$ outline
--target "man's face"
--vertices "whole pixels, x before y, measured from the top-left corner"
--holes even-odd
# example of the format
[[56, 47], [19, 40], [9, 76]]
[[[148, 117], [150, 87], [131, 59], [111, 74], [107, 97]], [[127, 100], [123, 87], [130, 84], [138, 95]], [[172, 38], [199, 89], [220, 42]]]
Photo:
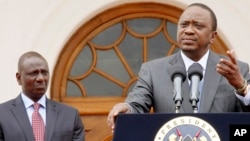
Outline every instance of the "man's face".
[[46, 92], [49, 80], [49, 72], [48, 65], [46, 61], [38, 57], [34, 56], [35, 57], [32, 57], [24, 59], [22, 63], [19, 71], [16, 75], [17, 80], [19, 85], [21, 85], [24, 93], [25, 94], [30, 98], [35, 101], [39, 100]]
[[196, 55], [200, 56], [204, 55], [209, 48], [210, 45], [213, 41], [215, 37], [216, 33], [216, 31], [212, 31], [212, 19], [210, 14], [207, 10], [197, 6], [191, 6], [184, 11], [179, 20], [178, 25], [177, 34], [177, 38], [178, 46], [182, 49], [184, 53], [196, 54]]

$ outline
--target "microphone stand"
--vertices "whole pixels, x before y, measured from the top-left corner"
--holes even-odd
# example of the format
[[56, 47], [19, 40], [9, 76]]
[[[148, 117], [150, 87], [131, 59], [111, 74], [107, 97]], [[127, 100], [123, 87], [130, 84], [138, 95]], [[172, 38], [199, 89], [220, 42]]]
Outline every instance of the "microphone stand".
[[178, 101], [177, 101], [175, 105], [175, 113], [179, 113], [180, 109], [180, 105], [182, 105], [180, 103], [182, 102]]
[[197, 94], [195, 94], [190, 97], [190, 101], [193, 108], [193, 112], [196, 113], [198, 113], [198, 105], [197, 104], [199, 100], [199, 95], [200, 93], [197, 89], [196, 93]]
[[181, 97], [177, 97], [177, 95], [176, 91], [174, 91], [174, 95], [175, 109], [175, 113], [179, 113], [180, 109], [183, 99]]
[[[198, 113], [198, 108], [197, 104], [198, 100], [192, 100], [191, 103], [192, 103], [193, 111], [194, 113]], [[197, 99], [198, 99], [198, 98], [197, 97]]]

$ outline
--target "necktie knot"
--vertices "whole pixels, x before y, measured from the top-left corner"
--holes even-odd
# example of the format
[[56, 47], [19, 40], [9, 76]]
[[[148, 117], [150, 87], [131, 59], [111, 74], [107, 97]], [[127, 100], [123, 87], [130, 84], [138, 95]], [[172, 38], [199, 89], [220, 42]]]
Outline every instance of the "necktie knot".
[[37, 111], [39, 110], [40, 106], [40, 104], [38, 103], [34, 103], [33, 106], [34, 106], [34, 110]]

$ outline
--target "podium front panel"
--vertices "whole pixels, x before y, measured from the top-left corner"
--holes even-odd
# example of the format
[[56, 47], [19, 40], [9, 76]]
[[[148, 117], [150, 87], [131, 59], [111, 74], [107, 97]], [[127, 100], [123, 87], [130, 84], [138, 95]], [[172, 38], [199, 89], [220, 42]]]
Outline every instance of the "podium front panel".
[[116, 120], [115, 133], [114, 131], [113, 141], [171, 141], [180, 141], [178, 140], [186, 141], [190, 141], [194, 140], [199, 141], [205, 140], [220, 141], [232, 141], [246, 138], [250, 139], [250, 113], [206, 113], [186, 114], [174, 113], [172, 114], [119, 114]]

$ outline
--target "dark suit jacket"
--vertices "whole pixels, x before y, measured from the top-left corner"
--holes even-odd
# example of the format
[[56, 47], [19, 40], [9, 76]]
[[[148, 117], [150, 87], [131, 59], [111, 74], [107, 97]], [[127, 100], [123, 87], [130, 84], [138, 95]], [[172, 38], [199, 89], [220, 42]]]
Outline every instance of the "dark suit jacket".
[[[45, 140], [48, 141], [84, 141], [84, 128], [78, 112], [76, 109], [70, 107], [48, 99], [46, 99], [46, 119]], [[0, 141], [34, 141], [33, 133], [32, 131], [32, 127], [29, 120], [20, 94], [18, 97], [14, 99], [4, 103], [0, 105]]]
[[[139, 73], [139, 77], [138, 81], [132, 91], [127, 97], [126, 102], [130, 104], [132, 111], [136, 113], [142, 113], [149, 112], [151, 106], [153, 106], [155, 112], [162, 113], [171, 113], [175, 112], [175, 104], [173, 100], [173, 92], [174, 88], [168, 69], [176, 65], [185, 65], [179, 51], [177, 54], [147, 62], [141, 65], [141, 69]], [[235, 89], [228, 82], [223, 76], [216, 72], [216, 65], [219, 61], [220, 58], [225, 58], [225, 56], [219, 55], [211, 51], [210, 52], [205, 73], [203, 86], [201, 95], [199, 111], [203, 113], [210, 112], [234, 112], [245, 111], [248, 107], [243, 105], [235, 95]], [[193, 109], [189, 101], [190, 94], [190, 90], [187, 78], [182, 86], [183, 92], [183, 96], [184, 100], [181, 107], [180, 112], [185, 113], [192, 113]], [[249, 83], [250, 81], [249, 68], [248, 64], [242, 62], [238, 62], [242, 74]]]

